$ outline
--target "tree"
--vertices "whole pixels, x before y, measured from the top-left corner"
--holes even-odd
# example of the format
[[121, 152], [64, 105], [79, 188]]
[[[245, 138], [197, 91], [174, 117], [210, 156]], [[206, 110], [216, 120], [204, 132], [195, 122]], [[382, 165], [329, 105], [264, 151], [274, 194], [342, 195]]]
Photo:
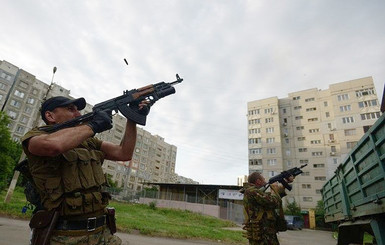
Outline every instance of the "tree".
[[12, 177], [13, 169], [18, 161], [20, 157], [22, 151], [21, 144], [11, 139], [11, 135], [8, 126], [10, 122], [8, 117], [5, 112], [0, 111], [0, 190], [4, 189], [8, 184]]
[[284, 212], [285, 214], [290, 215], [294, 215], [302, 217], [301, 213], [301, 209], [297, 203], [295, 202], [297, 201], [294, 201], [290, 203], [287, 203], [286, 208]]

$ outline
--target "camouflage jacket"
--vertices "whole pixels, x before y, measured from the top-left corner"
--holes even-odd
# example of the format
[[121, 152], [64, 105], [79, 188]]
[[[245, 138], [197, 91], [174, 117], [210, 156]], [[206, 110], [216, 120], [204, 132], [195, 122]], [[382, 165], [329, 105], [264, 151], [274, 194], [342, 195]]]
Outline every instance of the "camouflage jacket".
[[253, 184], [245, 183], [243, 188], [241, 191], [244, 195], [243, 199], [245, 220], [244, 227], [243, 229], [246, 230], [246, 237], [250, 240], [259, 241], [258, 245], [259, 244], [279, 244], [276, 235], [277, 231], [276, 226], [276, 220], [277, 216], [275, 210], [280, 207], [281, 203], [281, 199], [278, 195], [263, 191], [263, 187], [262, 189]]

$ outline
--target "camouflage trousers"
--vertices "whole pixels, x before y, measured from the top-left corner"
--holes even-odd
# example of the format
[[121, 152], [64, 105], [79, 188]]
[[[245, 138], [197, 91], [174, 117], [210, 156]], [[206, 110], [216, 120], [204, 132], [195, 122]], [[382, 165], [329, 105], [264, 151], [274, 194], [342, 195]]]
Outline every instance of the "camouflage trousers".
[[75, 236], [71, 235], [65, 235], [59, 234], [61, 235], [53, 234], [50, 240], [50, 245], [120, 245], [122, 244], [122, 240], [118, 237], [114, 235], [111, 235], [110, 231], [108, 228], [104, 228], [99, 232], [91, 234]]

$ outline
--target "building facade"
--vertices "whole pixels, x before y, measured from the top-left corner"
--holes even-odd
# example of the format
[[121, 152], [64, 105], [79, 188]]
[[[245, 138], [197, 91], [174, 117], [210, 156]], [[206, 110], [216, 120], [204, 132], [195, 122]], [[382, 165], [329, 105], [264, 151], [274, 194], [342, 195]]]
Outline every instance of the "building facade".
[[[15, 141], [19, 141], [24, 134], [34, 127], [44, 125], [40, 115], [40, 107], [42, 102], [46, 99], [55, 96], [63, 96], [71, 98], [70, 94], [70, 90], [66, 89], [55, 83], [47, 84], [37, 79], [33, 74], [29, 73], [6, 61], [0, 61], [0, 104], [1, 110], [7, 113], [11, 120], [9, 127], [12, 137]], [[106, 161], [103, 165], [104, 171], [111, 176], [112, 180], [117, 182], [118, 186], [131, 190], [141, 190], [144, 182], [154, 182], [173, 183], [184, 181], [190, 181], [190, 179], [179, 176], [175, 173], [177, 147], [173, 145], [166, 143], [163, 138], [157, 135], [153, 135], [138, 126], [138, 132], [135, 150], [132, 161], [126, 162]], [[122, 115], [116, 113], [113, 120], [113, 128], [109, 131], [98, 134], [97, 138], [117, 144], [121, 142], [124, 133], [126, 120]], [[87, 113], [92, 111], [93, 106], [88, 103], [82, 113]]]
[[349, 152], [369, 128], [380, 116], [380, 105], [372, 77], [366, 77], [360, 79], [332, 84], [326, 90], [312, 89], [290, 93], [287, 98], [279, 99], [275, 97], [248, 102], [248, 147], [249, 173], [256, 171], [261, 172], [267, 179], [276, 175], [285, 170], [307, 164], [303, 169], [303, 173], [293, 183], [293, 190], [289, 192], [286, 200], [290, 202], [295, 201], [304, 209], [314, 208], [321, 199], [321, 190], [326, 180], [333, 176], [335, 170]]

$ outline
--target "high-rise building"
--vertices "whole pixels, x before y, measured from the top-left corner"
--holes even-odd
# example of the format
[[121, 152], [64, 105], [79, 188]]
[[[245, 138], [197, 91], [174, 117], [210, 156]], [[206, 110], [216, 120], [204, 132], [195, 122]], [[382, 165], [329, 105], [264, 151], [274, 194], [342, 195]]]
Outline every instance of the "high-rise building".
[[314, 208], [321, 199], [321, 190], [326, 180], [332, 176], [337, 167], [369, 128], [380, 116], [380, 105], [372, 77], [363, 78], [329, 85], [329, 89], [321, 90], [316, 88], [290, 93], [287, 98], [279, 99], [275, 97], [248, 102], [248, 147], [249, 173], [256, 171], [261, 172], [267, 180], [285, 170], [307, 164], [303, 169], [303, 174], [297, 177], [293, 183], [293, 191], [288, 192], [287, 202], [296, 201], [302, 209]]
[[[8, 126], [10, 130], [12, 138], [17, 141], [34, 126], [39, 126], [44, 125], [40, 115], [40, 105], [46, 99], [55, 96], [64, 96], [70, 98], [70, 90], [66, 89], [55, 83], [47, 84], [39, 80], [33, 75], [25, 71], [6, 61], [0, 61], [0, 104], [1, 110], [7, 113], [11, 120]], [[142, 128], [138, 127], [138, 133], [136, 145], [132, 161], [128, 162], [104, 161], [103, 168], [105, 173], [109, 174], [113, 181], [117, 181], [118, 186], [125, 187], [131, 190], [139, 190], [143, 187], [143, 182], [156, 182], [171, 183], [180, 182], [183, 177], [179, 178], [175, 171], [177, 148], [176, 146], [166, 143], [163, 138], [157, 135], [153, 135]], [[119, 114], [115, 114], [113, 121], [113, 128], [109, 131], [98, 134], [97, 138], [117, 144], [121, 142], [124, 134], [126, 119]], [[93, 106], [88, 103], [82, 113], [87, 113], [92, 111]]]

